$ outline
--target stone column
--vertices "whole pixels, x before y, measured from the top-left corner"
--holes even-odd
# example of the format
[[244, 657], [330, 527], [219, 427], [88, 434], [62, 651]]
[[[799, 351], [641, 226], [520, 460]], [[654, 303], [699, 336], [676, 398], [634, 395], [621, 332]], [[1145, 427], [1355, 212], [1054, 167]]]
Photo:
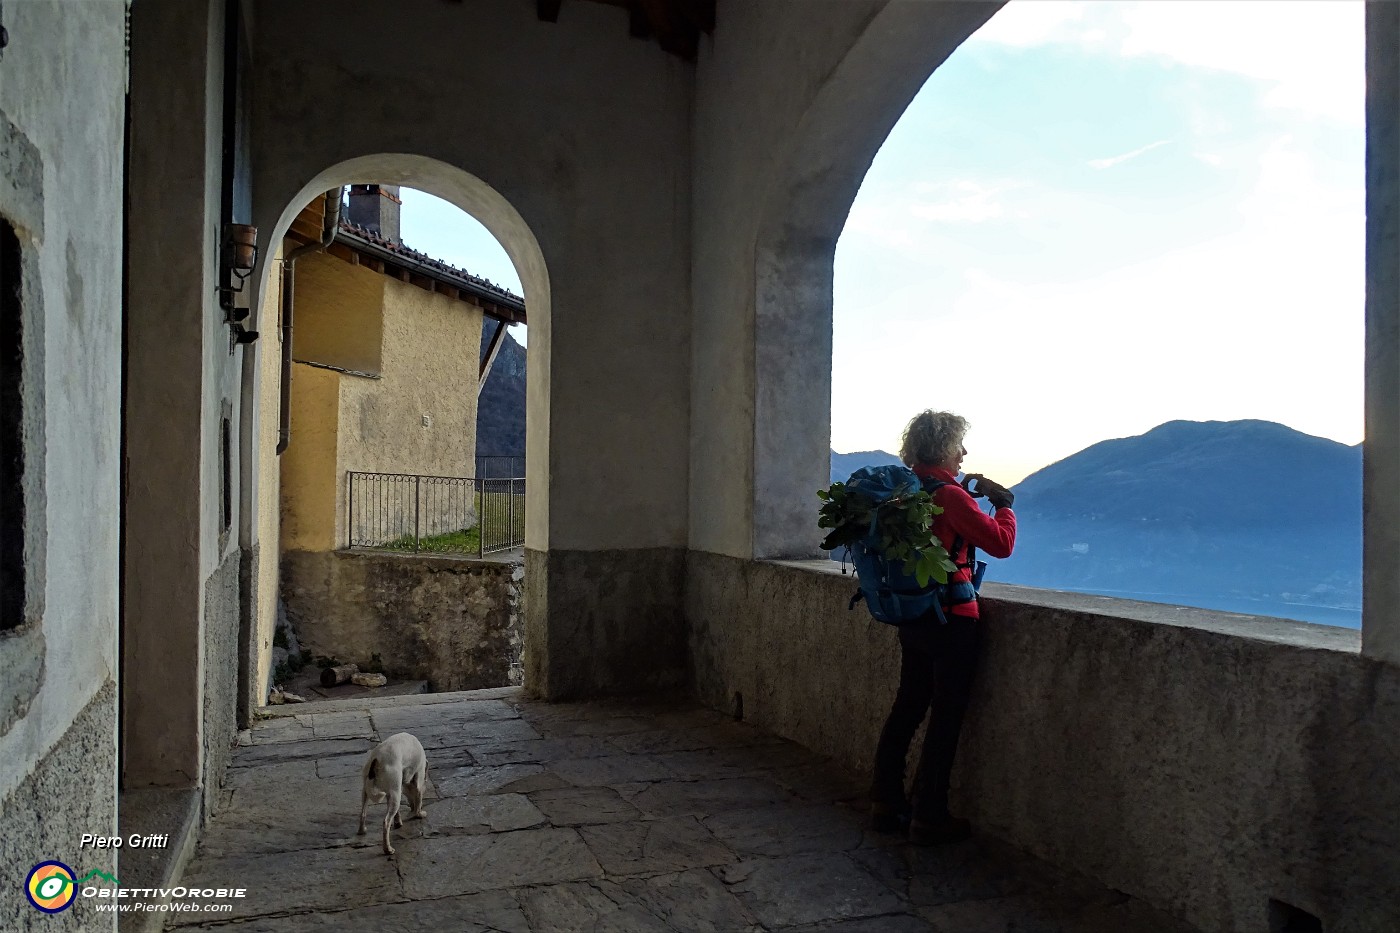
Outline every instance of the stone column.
[[122, 693], [123, 779], [127, 790], [147, 786], [196, 786], [202, 771], [203, 656], [201, 558], [202, 415], [205, 320], [218, 313], [214, 294], [219, 174], [219, 11], [211, 0], [144, 0], [132, 9], [128, 229], [127, 365], [125, 497], [126, 501]]
[[1364, 532], [1363, 655], [1400, 664], [1400, 173], [1400, 4], [1374, 1], [1366, 4], [1367, 143], [1366, 154], [1366, 384], [1364, 466]]

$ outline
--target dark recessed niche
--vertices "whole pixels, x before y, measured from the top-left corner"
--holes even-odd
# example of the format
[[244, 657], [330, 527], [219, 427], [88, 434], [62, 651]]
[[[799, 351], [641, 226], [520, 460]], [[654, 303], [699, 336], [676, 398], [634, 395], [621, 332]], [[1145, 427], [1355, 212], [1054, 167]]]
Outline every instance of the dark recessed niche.
[[1268, 906], [1269, 933], [1323, 933], [1323, 927], [1319, 918], [1302, 909], [1275, 899], [1270, 899]]
[[24, 537], [25, 518], [23, 490], [24, 454], [22, 443], [23, 406], [22, 401], [22, 302], [20, 245], [13, 227], [6, 219], [0, 217], [0, 629], [12, 629], [23, 623], [25, 598]]
[[232, 511], [231, 438], [231, 421], [229, 417], [222, 417], [221, 422], [220, 447], [222, 508], [221, 514], [223, 531], [227, 531], [231, 529]]

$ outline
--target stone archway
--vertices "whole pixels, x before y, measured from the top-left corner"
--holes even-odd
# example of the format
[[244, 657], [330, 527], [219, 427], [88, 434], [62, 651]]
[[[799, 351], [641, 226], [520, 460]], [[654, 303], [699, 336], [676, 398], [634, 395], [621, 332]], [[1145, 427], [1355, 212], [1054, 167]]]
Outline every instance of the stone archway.
[[[532, 322], [540, 325], [531, 331], [528, 395], [538, 399], [537, 374], [548, 370], [549, 278], [539, 244], [523, 218], [505, 198], [480, 179], [459, 168], [431, 158], [404, 154], [381, 154], [355, 158], [324, 169], [291, 198], [261, 240], [266, 246], [253, 280], [259, 283], [251, 306], [257, 309], [246, 326], [265, 334], [276, 326], [273, 282], [274, 250], [269, 246], [281, 243], [301, 207], [322, 191], [363, 183], [400, 185], [424, 191], [446, 200], [480, 221], [503, 245], [519, 273]], [[245, 355], [241, 444], [241, 542], [255, 577], [247, 611], [253, 617], [245, 622], [252, 634], [240, 661], [251, 689], [244, 702], [257, 703], [269, 675], [271, 637], [276, 623], [279, 549], [277, 540], [262, 540], [277, 523], [268, 521], [267, 512], [277, 506], [264, 493], [268, 471], [278, 468], [278, 461], [269, 455], [267, 438], [260, 436], [271, 414], [264, 409], [277, 394], [262, 384], [274, 376], [265, 354], [276, 341], [259, 340], [256, 353]], [[526, 496], [526, 540], [533, 542], [546, 526], [542, 514], [548, 505], [543, 495]], [[529, 443], [533, 449], [547, 448], [547, 436], [538, 427], [547, 417], [545, 405], [527, 401]], [[527, 459], [527, 489], [540, 489], [548, 472], [529, 466], [544, 457]]]

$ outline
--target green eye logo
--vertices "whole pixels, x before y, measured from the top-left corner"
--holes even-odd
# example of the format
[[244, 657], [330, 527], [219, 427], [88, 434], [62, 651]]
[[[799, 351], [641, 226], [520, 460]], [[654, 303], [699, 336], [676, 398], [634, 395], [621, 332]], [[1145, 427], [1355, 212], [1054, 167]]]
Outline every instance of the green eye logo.
[[76, 892], [74, 874], [71, 868], [59, 861], [49, 861], [35, 865], [26, 878], [25, 891], [28, 900], [39, 911], [52, 914], [60, 912], [72, 905]]

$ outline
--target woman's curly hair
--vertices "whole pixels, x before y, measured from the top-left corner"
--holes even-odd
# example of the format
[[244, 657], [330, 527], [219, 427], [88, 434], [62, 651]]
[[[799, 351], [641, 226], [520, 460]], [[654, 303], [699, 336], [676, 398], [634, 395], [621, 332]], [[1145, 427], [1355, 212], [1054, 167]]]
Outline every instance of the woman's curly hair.
[[907, 425], [903, 437], [900, 456], [905, 465], [912, 467], [917, 464], [935, 464], [943, 462], [959, 451], [970, 425], [967, 420], [953, 413], [926, 410], [916, 415]]

